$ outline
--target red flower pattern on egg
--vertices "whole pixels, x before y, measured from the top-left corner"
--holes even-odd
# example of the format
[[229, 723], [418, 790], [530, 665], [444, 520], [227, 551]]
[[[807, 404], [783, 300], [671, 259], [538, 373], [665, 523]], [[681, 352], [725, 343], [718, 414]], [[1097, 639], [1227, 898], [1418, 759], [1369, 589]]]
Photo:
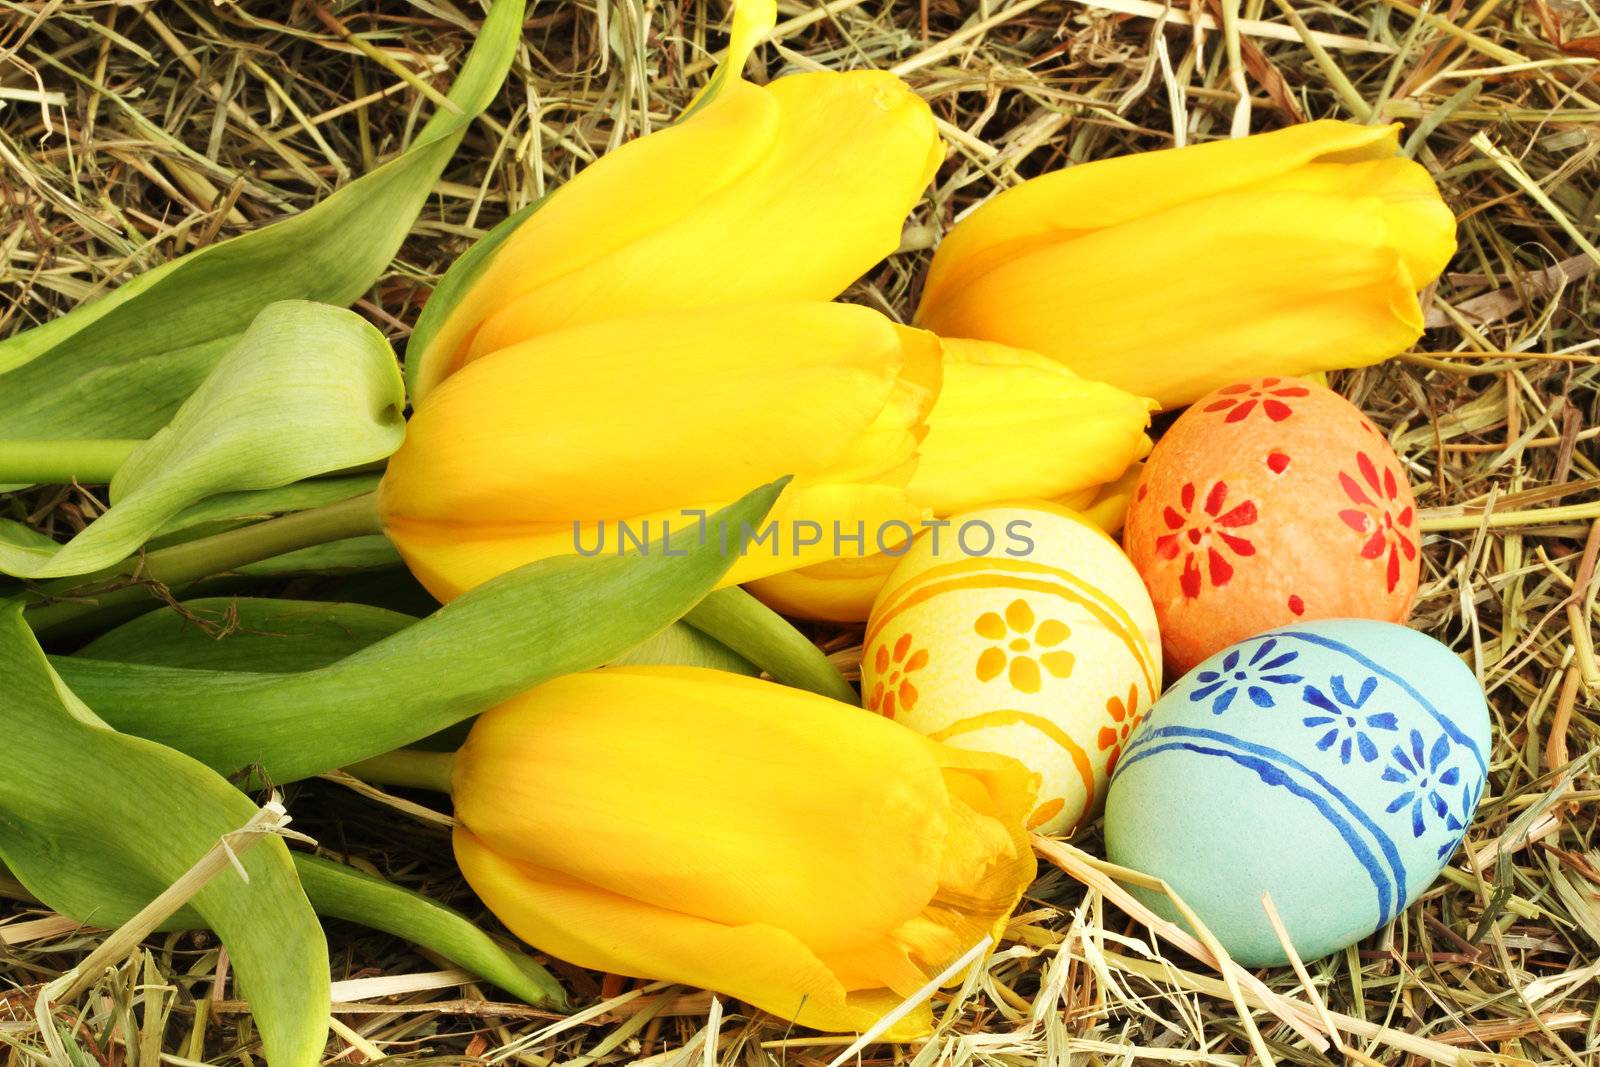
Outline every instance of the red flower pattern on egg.
[[1250, 540], [1233, 531], [1256, 523], [1258, 514], [1255, 502], [1251, 500], [1228, 504], [1228, 483], [1220, 480], [1212, 484], [1201, 501], [1194, 482], [1184, 484], [1180, 492], [1178, 506], [1167, 505], [1162, 512], [1162, 520], [1168, 532], [1156, 538], [1155, 547], [1160, 558], [1171, 560], [1184, 556], [1180, 586], [1186, 598], [1198, 597], [1208, 577], [1213, 588], [1226, 585], [1234, 574], [1233, 559], [1255, 555], [1255, 547]]
[[1339, 472], [1339, 482], [1349, 500], [1359, 506], [1340, 510], [1339, 517], [1350, 528], [1363, 536], [1360, 553], [1363, 558], [1375, 560], [1387, 556], [1385, 575], [1387, 591], [1393, 592], [1401, 577], [1401, 555], [1408, 561], [1416, 559], [1418, 546], [1413, 534], [1415, 515], [1413, 505], [1402, 502], [1400, 484], [1392, 468], [1387, 466], [1380, 472], [1373, 459], [1364, 452], [1357, 452], [1356, 464], [1360, 479], [1347, 472]]
[[1303, 385], [1283, 382], [1280, 378], [1268, 377], [1256, 382], [1237, 383], [1217, 390], [1217, 398], [1202, 409], [1207, 412], [1226, 412], [1223, 422], [1236, 423], [1244, 420], [1259, 406], [1263, 414], [1273, 422], [1283, 422], [1294, 412], [1283, 398], [1300, 398], [1309, 395], [1309, 390]]

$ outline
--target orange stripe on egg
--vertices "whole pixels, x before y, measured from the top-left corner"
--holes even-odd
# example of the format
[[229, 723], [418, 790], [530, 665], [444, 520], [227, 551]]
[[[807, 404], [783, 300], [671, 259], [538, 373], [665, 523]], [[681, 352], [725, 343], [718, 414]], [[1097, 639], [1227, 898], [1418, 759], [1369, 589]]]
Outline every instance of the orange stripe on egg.
[[985, 729], [1014, 725], [1027, 725], [1039, 731], [1069, 754], [1084, 786], [1086, 798], [1083, 810], [1069, 832], [1075, 832], [1085, 815], [1093, 810], [1095, 801], [1095, 775], [1087, 754], [1066, 732], [1048, 718], [1019, 710], [1001, 709], [962, 719], [928, 735], [932, 740], [942, 742], [961, 735]]
[[896, 591], [872, 620], [864, 640], [869, 647], [885, 625], [907, 610], [947, 592], [964, 589], [1014, 589], [1058, 596], [1083, 606], [1122, 641], [1141, 668], [1152, 701], [1160, 687], [1149, 647], [1130, 615], [1104, 591], [1059, 568], [1018, 560], [999, 561], [984, 556], [931, 568]]

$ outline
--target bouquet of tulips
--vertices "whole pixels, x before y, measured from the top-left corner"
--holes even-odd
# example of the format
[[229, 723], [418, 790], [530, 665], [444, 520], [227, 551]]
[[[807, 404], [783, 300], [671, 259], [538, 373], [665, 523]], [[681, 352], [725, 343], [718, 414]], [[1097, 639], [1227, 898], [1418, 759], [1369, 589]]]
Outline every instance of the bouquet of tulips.
[[[1453, 251], [1453, 221], [1423, 168], [1398, 156], [1395, 130], [1334, 122], [1062, 168], [1004, 190], [948, 229], [926, 273], [911, 324], [838, 297], [900, 245], [902, 228], [946, 157], [935, 115], [896, 76], [877, 71], [799, 73], [756, 86], [740, 72], [774, 21], [772, 0], [738, 0], [724, 62], [674, 124], [616, 149], [488, 233], [441, 279], [398, 361], [380, 332], [347, 308], [386, 266], [464, 130], [494, 94], [517, 46], [523, 3], [496, 1], [444, 107], [405, 152], [307, 212], [172, 261], [61, 317], [0, 342], [0, 484], [109, 484], [109, 506], [68, 540], [0, 519], [0, 695], [9, 761], [0, 783], [0, 862], [50, 909], [139, 938], [157, 928], [211, 927], [223, 939], [273, 1065], [317, 1063], [327, 1033], [328, 965], [318, 915], [354, 919], [416, 941], [534, 1004], [562, 1004], [562, 989], [531, 957], [506, 950], [454, 911], [287, 841], [274, 787], [343, 768], [375, 782], [449, 791], [460, 870], [495, 914], [536, 950], [585, 967], [703, 986], [810, 1027], [914, 1038], [933, 1024], [927, 997], [997, 939], [1036, 871], [1026, 825], [1035, 783], [1020, 763], [938, 742], [861, 708], [857, 691], [789, 619], [858, 624], [918, 524], [997, 500], [1068, 502], [1115, 531], [1152, 417], [1239, 377], [1373, 364], [1407, 347], [1423, 329], [1417, 298]], [[422, 619], [382, 606], [231, 596], [242, 581], [395, 563], [444, 604]], [[193, 621], [224, 612], [236, 636], [218, 643]]]

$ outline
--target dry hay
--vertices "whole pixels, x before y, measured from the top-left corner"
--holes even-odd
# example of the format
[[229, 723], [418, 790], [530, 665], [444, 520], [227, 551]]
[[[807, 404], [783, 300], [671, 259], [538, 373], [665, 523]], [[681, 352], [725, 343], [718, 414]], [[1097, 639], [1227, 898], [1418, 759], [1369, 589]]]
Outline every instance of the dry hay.
[[[1600, 298], [1600, 169], [1600, 17], [1582, 0], [1454, 0], [1425, 15], [1403, 0], [1353, 4], [1244, 0], [1236, 33], [1189, 26], [1231, 5], [1203, 0], [1167, 8], [1144, 0], [889, 3], [783, 3], [776, 45], [761, 50], [762, 76], [817, 65], [897, 69], [934, 105], [952, 152], [908, 226], [904, 247], [851, 296], [903, 316], [939, 229], [994, 189], [1063, 164], [1228, 135], [1245, 85], [1253, 129], [1307, 117], [1403, 120], [1407, 148], [1434, 172], [1461, 221], [1461, 252], [1427, 301], [1430, 330], [1415, 353], [1333, 380], [1381, 425], [1411, 468], [1428, 534], [1417, 625], [1467, 655], [1491, 694], [1496, 736], [1491, 792], [1454, 867], [1399, 922], [1356, 948], [1308, 966], [1313, 1001], [1363, 1022], [1344, 1049], [1319, 1053], [1262, 1002], [1308, 994], [1291, 968], [1261, 973], [1266, 986], [1230, 985], [1072, 878], [1047, 867], [988, 966], [940, 1006], [941, 1032], [924, 1047], [869, 1046], [861, 1058], [939, 1063], [1410, 1062], [1416, 1053], [1508, 1062], [1590, 1064], [1600, 1047], [1600, 846], [1594, 839], [1600, 673], [1592, 647], [1600, 523]], [[449, 1], [314, 3], [0, 1], [0, 330], [21, 330], [178, 254], [307, 206], [404, 145], [469, 42], [474, 13]], [[713, 62], [723, 12], [709, 3], [609, 3], [533, 4], [515, 70], [490, 115], [476, 123], [391, 270], [358, 306], [398, 342], [443, 268], [474, 237], [617, 143], [668, 123]], [[515, 1059], [534, 1064], [830, 1062], [846, 1045], [698, 993], [557, 968], [581, 1009], [570, 1019], [506, 1003], [394, 940], [337, 924], [331, 931], [339, 1025], [329, 1059]], [[213, 940], [189, 934], [160, 936], [79, 1003], [81, 1062], [256, 1062], [260, 1052]], [[479, 913], [452, 866], [444, 832], [331, 782], [310, 782], [288, 797], [298, 825], [332, 853]], [[17, 899], [0, 938], [0, 1035], [7, 1063], [30, 1062], [42, 1047], [30, 1011], [33, 993], [99, 941]], [[84, 491], [59, 489], [10, 498], [8, 514], [69, 530], [96, 506]], [[848, 663], [859, 635], [827, 633], [817, 636]]]

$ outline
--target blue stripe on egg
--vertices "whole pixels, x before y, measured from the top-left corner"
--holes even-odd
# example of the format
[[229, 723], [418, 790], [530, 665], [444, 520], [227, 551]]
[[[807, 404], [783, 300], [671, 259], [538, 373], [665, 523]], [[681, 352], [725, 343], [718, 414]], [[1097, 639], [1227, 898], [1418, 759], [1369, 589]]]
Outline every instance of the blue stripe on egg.
[[[1167, 727], [1151, 731], [1150, 738], [1192, 738], [1235, 747], [1238, 751], [1200, 745], [1186, 739], [1162, 744], [1147, 744], [1126, 756], [1119, 767], [1130, 765], [1150, 756], [1176, 748], [1203, 755], [1227, 758], [1255, 772], [1266, 785], [1283, 788], [1310, 803], [1350, 847], [1355, 859], [1367, 871], [1377, 893], [1380, 922], [1387, 922], [1393, 916], [1392, 903], [1405, 897], [1405, 871], [1394, 842], [1368, 817], [1364, 810], [1324, 778], [1278, 750], [1252, 743], [1219, 731]], [[1338, 811], [1341, 806], [1370, 833], [1389, 864], [1392, 880], [1356, 831]], [[1290, 775], [1291, 770], [1310, 778], [1322, 793], [1297, 783]]]

